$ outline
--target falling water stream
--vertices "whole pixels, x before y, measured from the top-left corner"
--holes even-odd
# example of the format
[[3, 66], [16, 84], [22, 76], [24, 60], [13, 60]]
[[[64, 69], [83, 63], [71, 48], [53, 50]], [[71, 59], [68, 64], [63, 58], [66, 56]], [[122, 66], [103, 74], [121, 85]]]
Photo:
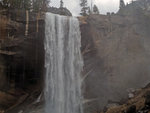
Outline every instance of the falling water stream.
[[78, 19], [74, 17], [69, 17], [61, 16], [49, 13], [47, 13], [45, 18], [45, 66], [46, 70], [45, 85], [45, 98], [46, 102], [45, 107], [45, 112], [48, 113], [83, 113], [82, 107], [81, 82], [81, 73], [83, 65], [82, 57], [81, 54], [80, 50], [81, 44], [81, 40], [79, 24]]

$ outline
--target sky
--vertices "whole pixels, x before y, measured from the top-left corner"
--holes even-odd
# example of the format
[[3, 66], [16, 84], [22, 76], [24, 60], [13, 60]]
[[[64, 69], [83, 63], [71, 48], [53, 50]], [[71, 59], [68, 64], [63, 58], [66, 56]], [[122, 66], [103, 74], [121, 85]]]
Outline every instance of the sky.
[[[98, 7], [101, 14], [106, 14], [108, 12], [117, 12], [119, 8], [119, 1], [121, 0], [93, 0], [94, 4], [96, 4]], [[79, 15], [80, 11], [80, 7], [79, 6], [80, 0], [63, 0], [64, 2], [64, 7], [68, 8], [72, 13], [74, 15]], [[51, 0], [51, 5], [57, 7], [59, 7], [60, 1], [61, 0]], [[125, 2], [126, 3], [132, 1], [130, 0], [124, 0]], [[91, 0], [88, 0], [89, 5], [91, 4]]]

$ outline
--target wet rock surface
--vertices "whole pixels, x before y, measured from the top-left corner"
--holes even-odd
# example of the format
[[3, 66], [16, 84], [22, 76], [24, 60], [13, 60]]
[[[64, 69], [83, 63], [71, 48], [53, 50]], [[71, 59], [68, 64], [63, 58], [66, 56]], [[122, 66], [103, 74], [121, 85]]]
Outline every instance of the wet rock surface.
[[126, 113], [136, 113], [136, 107], [137, 106], [133, 105], [131, 106], [127, 109]]
[[44, 47], [43, 42], [44, 38], [44, 21], [39, 19], [38, 22], [39, 24], [38, 29], [42, 32], [37, 32], [36, 26], [37, 22], [36, 18], [30, 21], [29, 22], [29, 32], [28, 36], [25, 36], [25, 26], [26, 22], [23, 18], [25, 17], [19, 17], [15, 19], [10, 16], [9, 18], [4, 14], [0, 14], [0, 35], [1, 33], [0, 40], [0, 111], [6, 111], [16, 107], [18, 105], [22, 103], [27, 97], [32, 91], [33, 85], [38, 86], [37, 89], [41, 89], [42, 87], [43, 80], [42, 78], [44, 70]]

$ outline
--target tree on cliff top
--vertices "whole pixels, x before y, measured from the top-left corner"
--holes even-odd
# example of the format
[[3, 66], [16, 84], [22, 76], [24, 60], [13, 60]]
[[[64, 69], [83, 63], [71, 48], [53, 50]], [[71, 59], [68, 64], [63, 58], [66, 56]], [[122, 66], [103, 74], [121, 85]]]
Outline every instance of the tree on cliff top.
[[95, 14], [99, 14], [99, 10], [97, 6], [95, 4], [93, 7], [93, 13]]
[[63, 8], [64, 3], [63, 0], [60, 0], [60, 8]]
[[88, 11], [88, 7], [87, 4], [88, 6], [87, 0], [81, 0], [80, 7], [81, 5], [81, 13], [79, 13], [83, 16], [86, 16]]
[[121, 9], [125, 7], [125, 5], [124, 0], [120, 0], [120, 4], [119, 8]]
[[33, 0], [33, 10], [36, 11], [45, 11], [47, 8], [50, 2], [50, 0]]

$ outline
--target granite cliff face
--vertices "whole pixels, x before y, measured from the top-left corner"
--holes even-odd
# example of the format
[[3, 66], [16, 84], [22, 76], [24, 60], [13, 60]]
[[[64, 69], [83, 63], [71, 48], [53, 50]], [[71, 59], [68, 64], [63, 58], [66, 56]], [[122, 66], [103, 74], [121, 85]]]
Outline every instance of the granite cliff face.
[[140, 10], [135, 10], [128, 15], [118, 15], [120, 14], [112, 15], [91, 15], [84, 20], [86, 24], [81, 25], [82, 43], [82, 50], [83, 52], [85, 65], [84, 70], [84, 76], [86, 76], [85, 81], [85, 98], [89, 100], [87, 104], [85, 104], [87, 113], [90, 113], [95, 111], [99, 111], [110, 102], [114, 102], [119, 103], [123, 100], [127, 98], [127, 94], [128, 94], [127, 90], [131, 88], [138, 88], [143, 87], [150, 82], [150, 59], [149, 61], [150, 53], [150, 24], [149, 22], [150, 16], [146, 11], [139, 9]]

